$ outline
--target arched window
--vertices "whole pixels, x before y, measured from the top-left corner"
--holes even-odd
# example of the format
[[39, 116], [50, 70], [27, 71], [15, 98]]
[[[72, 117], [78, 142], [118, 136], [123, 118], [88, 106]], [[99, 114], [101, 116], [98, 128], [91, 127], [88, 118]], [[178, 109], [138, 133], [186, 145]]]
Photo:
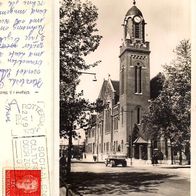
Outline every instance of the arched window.
[[135, 27], [135, 38], [140, 38], [140, 24], [137, 24], [136, 22]]
[[123, 126], [124, 120], [124, 110], [122, 106], [121, 110], [122, 118], [121, 123]]
[[137, 87], [138, 79], [137, 70], [137, 66], [135, 66], [135, 93], [137, 93]]
[[142, 67], [140, 63], [137, 63], [136, 67], [135, 65], [135, 71], [134, 69], [135, 73], [135, 93], [142, 93]]
[[138, 84], [139, 82], [138, 87], [138, 93], [141, 93], [141, 75], [142, 67], [140, 67], [142, 66], [138, 67], [139, 71], [138, 76], [139, 74], [138, 80]]
[[114, 130], [118, 130], [118, 116], [115, 116], [114, 119]]
[[141, 107], [137, 107], [137, 124], [140, 124], [141, 122]]
[[106, 119], [105, 117], [106, 121], [106, 123], [105, 121], [106, 125], [105, 131], [106, 133], [110, 132], [110, 128], [111, 118], [111, 113], [110, 109], [107, 109], [105, 113], [106, 115]]

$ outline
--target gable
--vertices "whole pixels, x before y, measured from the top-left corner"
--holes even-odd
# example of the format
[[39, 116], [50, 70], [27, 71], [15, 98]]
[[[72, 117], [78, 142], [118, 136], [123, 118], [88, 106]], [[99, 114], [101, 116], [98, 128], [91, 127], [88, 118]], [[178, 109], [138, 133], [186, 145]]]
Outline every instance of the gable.
[[108, 99], [112, 100], [114, 97], [114, 96], [111, 84], [109, 84], [111, 83], [105, 80], [104, 81], [102, 85], [101, 90], [99, 94], [99, 98], [103, 100], [105, 103]]
[[109, 101], [107, 100], [112, 100], [114, 104], [117, 104], [119, 100], [119, 81], [112, 80], [108, 79], [109, 80], [104, 80], [104, 81], [101, 88], [99, 95], [99, 98], [103, 100], [105, 102]]
[[115, 97], [114, 100], [115, 98], [115, 103], [116, 105], [119, 101], [119, 81], [117, 81], [111, 80], [111, 82], [115, 92]]

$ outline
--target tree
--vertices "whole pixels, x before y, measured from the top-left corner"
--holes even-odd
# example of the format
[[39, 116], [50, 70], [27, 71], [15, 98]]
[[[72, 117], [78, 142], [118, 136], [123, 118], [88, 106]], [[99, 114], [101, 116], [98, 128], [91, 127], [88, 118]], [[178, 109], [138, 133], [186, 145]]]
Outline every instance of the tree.
[[101, 36], [97, 34], [98, 30], [96, 27], [96, 21], [98, 17], [97, 8], [90, 2], [83, 3], [79, 0], [62, 0], [60, 8], [60, 80], [63, 81], [66, 86], [73, 82], [73, 80], [77, 78], [80, 73], [79, 71], [88, 69], [92, 67], [97, 65], [99, 61], [91, 64], [87, 64], [85, 60], [85, 56], [86, 56], [91, 52], [95, 51], [99, 45], [101, 38]]
[[162, 91], [165, 78], [164, 74], [160, 72], [155, 76], [155, 77], [150, 80], [150, 96], [153, 101], [156, 97], [158, 97], [161, 92]]
[[79, 83], [79, 76], [83, 70], [86, 70], [92, 67], [97, 65], [99, 61], [89, 64], [86, 63], [85, 58], [89, 53], [96, 50], [101, 40], [101, 36], [97, 34], [98, 30], [96, 27], [96, 21], [98, 16], [97, 9], [91, 2], [87, 1], [84, 3], [79, 0], [62, 0], [60, 3], [60, 137], [64, 136], [68, 138], [69, 142], [68, 149], [68, 159], [67, 174], [69, 175], [71, 168], [71, 160], [72, 138], [76, 136], [75, 129], [77, 123], [82, 124], [83, 120], [82, 116], [84, 115], [84, 111], [88, 109], [92, 109], [92, 104], [90, 104], [88, 100], [81, 98], [82, 93], [76, 93], [76, 87]]
[[148, 112], [144, 115], [142, 124], [145, 131], [150, 138], [154, 138], [158, 137], [163, 136], [170, 139], [175, 149], [180, 152], [180, 163], [182, 163], [182, 150], [186, 149], [185, 155], [190, 158], [190, 119], [191, 97], [191, 45], [189, 40], [182, 40], [175, 50], [176, 58], [172, 61], [170, 65], [164, 65], [165, 80], [163, 86], [163, 88], [159, 96], [153, 100], [151, 102], [148, 109]]

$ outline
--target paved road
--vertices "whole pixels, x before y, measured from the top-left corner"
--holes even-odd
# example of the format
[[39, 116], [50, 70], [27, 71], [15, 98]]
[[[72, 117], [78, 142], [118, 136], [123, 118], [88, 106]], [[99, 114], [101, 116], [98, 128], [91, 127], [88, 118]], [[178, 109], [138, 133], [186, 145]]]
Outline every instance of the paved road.
[[101, 195], [115, 195], [148, 196], [190, 196], [190, 168], [170, 168], [172, 167], [165, 168], [157, 166], [142, 166], [116, 167], [112, 168], [108, 167], [101, 163], [92, 164], [94, 163], [74, 163], [72, 166], [72, 178], [71, 178], [74, 190], [79, 192], [82, 195], [94, 195], [92, 196]]

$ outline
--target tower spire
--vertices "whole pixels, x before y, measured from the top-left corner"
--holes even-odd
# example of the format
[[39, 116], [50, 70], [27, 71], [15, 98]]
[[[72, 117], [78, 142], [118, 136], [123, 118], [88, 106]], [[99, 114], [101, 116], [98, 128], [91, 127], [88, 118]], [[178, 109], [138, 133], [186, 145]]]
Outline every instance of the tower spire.
[[133, 1], [134, 6], [136, 3], [136, 1], [134, 0]]

